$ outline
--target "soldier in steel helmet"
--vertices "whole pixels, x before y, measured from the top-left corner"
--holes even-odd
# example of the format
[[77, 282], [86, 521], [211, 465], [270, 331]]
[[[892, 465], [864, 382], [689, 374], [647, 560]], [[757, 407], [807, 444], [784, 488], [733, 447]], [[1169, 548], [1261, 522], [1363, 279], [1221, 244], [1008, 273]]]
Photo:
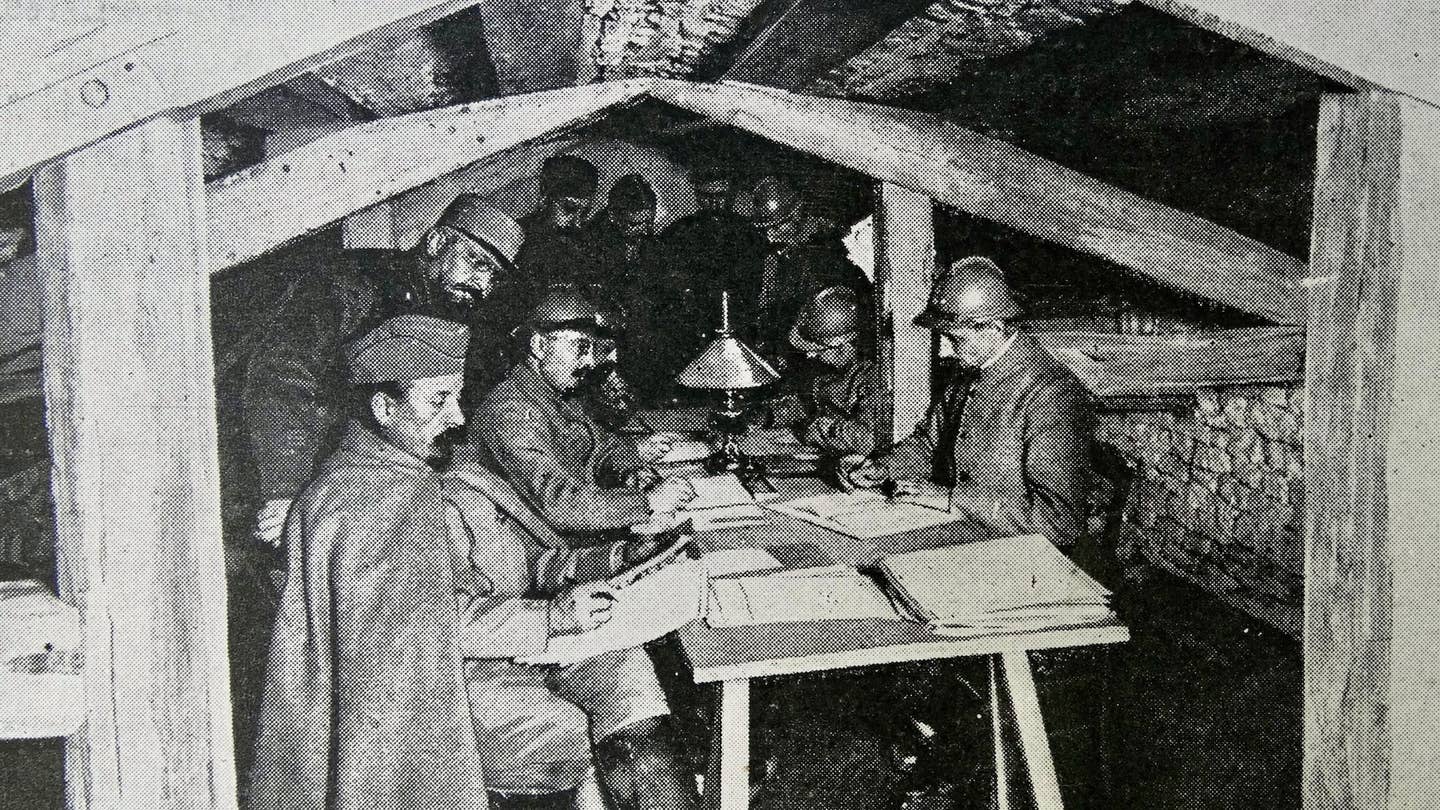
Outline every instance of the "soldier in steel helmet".
[[836, 285], [820, 291], [805, 305], [788, 334], [791, 347], [824, 366], [826, 371], [813, 377], [803, 395], [786, 397], [771, 405], [776, 425], [791, 426], [806, 444], [836, 456], [870, 454], [876, 443], [875, 403], [876, 363], [868, 351], [869, 313], [861, 313], [861, 300], [854, 289]]
[[582, 158], [572, 155], [556, 155], [546, 159], [542, 166], [540, 182], [541, 201], [536, 210], [519, 221], [525, 232], [523, 245], [516, 259], [516, 264], [526, 278], [542, 288], [546, 285], [575, 281], [571, 276], [577, 269], [589, 265], [582, 227], [593, 204], [597, 188], [598, 172], [594, 165]]
[[380, 320], [406, 313], [429, 315], [467, 324], [475, 322], [482, 339], [472, 349], [472, 364], [495, 365], [502, 354], [510, 306], [483, 307], [482, 302], [514, 284], [514, 262], [524, 236], [518, 223], [479, 195], [462, 194], [450, 204], [411, 252], [354, 251], [350, 261], [303, 277], [251, 355], [243, 401], [264, 504], [256, 520], [254, 536], [272, 544], [279, 541], [291, 501], [313, 474], [316, 464], [333, 445], [341, 419], [340, 347]]
[[974, 257], [958, 261], [935, 281], [927, 308], [914, 322], [939, 334], [941, 356], [953, 358], [963, 371], [931, 405], [930, 413], [907, 440], [871, 459], [849, 458], [841, 481], [855, 486], [878, 487], [886, 480], [927, 480], [953, 489], [952, 504], [994, 537], [1038, 533], [1064, 548], [1073, 544], [1083, 531], [1084, 499], [1089, 474], [1083, 389], [1075, 377], [1012, 323], [1020, 311], [998, 267], [987, 258]]
[[829, 219], [812, 213], [800, 192], [788, 178], [768, 174], [754, 186], [752, 224], [764, 237], [767, 247], [758, 290], [753, 290], [757, 349], [783, 366], [791, 359], [787, 331], [806, 302], [823, 288], [834, 285], [849, 286], [867, 300], [871, 295], [869, 279], [847, 258], [838, 224]]

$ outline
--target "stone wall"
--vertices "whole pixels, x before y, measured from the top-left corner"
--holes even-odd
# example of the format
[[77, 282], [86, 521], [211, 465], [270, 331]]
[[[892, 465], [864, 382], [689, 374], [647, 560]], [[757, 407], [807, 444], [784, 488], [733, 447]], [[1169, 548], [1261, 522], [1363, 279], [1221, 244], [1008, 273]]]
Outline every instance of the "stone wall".
[[1097, 438], [1118, 448], [1134, 464], [1137, 474], [1119, 549], [1122, 555], [1138, 553], [1165, 570], [1201, 585], [1236, 606], [1290, 634], [1299, 636], [1303, 587], [1303, 385], [1286, 386], [1246, 386], [1199, 391], [1192, 406], [1178, 411], [1101, 412], [1097, 420]]

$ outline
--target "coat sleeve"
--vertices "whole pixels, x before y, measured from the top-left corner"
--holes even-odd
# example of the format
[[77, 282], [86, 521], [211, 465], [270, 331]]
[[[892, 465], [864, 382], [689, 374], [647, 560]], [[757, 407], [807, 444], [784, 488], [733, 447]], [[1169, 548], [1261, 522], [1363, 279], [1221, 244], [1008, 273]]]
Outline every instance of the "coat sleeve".
[[925, 419], [918, 424], [911, 435], [879, 455], [875, 460], [880, 469], [893, 479], [928, 480], [933, 472], [933, 456], [938, 443], [940, 433], [945, 417], [945, 404], [950, 398], [951, 392], [948, 388], [942, 397], [933, 399]]
[[1088, 445], [1082, 394], [1076, 386], [1055, 383], [1041, 385], [1026, 407], [1023, 468], [1024, 491], [1014, 491], [985, 482], [978, 482], [956, 488], [956, 507], [1001, 535], [1042, 534], [1058, 546], [1066, 547], [1078, 540], [1084, 530], [1085, 494], [1089, 485]]
[[330, 284], [318, 276], [304, 282], [255, 352], [248, 367], [243, 397], [244, 413], [259, 474], [261, 494], [265, 498], [293, 498], [312, 476], [321, 443], [337, 414], [327, 414], [321, 395], [327, 369], [338, 361], [344, 315]]
[[481, 438], [495, 461], [525, 498], [558, 530], [564, 532], [593, 532], [643, 523], [649, 518], [648, 499], [640, 490], [623, 487], [601, 487], [598, 482], [575, 476], [562, 464], [544, 413], [527, 402], [513, 399], [483, 402], [477, 414]]
[[[835, 403], [844, 407], [822, 407], [819, 414], [805, 424], [802, 439], [806, 444], [843, 454], [869, 455], [876, 446], [875, 396], [877, 371], [868, 364], [858, 371], [859, 378], [852, 383], [855, 387], [849, 403]], [[822, 403], [817, 386], [815, 400]]]
[[506, 573], [494, 569], [509, 564], [523, 569], [509, 574], [528, 580], [528, 561], [522, 551], [507, 553], [507, 545], [513, 547], [516, 541], [506, 528], [499, 525], [494, 508], [472, 490], [454, 490], [447, 486], [445, 514], [454, 560], [457, 566], [456, 595], [459, 618], [458, 645], [462, 655], [469, 658], [511, 658], [544, 652], [549, 634], [549, 604], [547, 600], [526, 598], [500, 593], [495, 580]]

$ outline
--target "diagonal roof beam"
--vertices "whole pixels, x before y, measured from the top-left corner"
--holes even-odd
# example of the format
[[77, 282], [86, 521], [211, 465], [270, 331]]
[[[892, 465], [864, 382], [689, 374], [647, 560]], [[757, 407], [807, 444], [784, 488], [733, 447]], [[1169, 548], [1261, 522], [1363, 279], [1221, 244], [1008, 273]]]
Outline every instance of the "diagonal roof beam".
[[980, 135], [928, 114], [841, 99], [808, 96], [738, 84], [705, 85], [657, 79], [651, 97], [926, 195], [966, 212], [1104, 259], [1169, 285], [1288, 326], [1305, 323], [1305, 301], [1299, 282], [1307, 273], [1303, 262], [1232, 230], [1105, 183], [1008, 144]]
[[639, 99], [651, 85], [648, 79], [560, 89], [469, 104], [364, 123], [317, 140], [206, 186], [211, 272], [223, 270], [372, 205], [521, 144], [552, 137], [589, 122], [611, 108]]
[[156, 15], [103, 25], [82, 43], [86, 58], [77, 65], [73, 52], [53, 54], [54, 70], [42, 66], [33, 73], [50, 78], [0, 106], [0, 188], [20, 183], [33, 167], [156, 116], [180, 109], [188, 116], [213, 111], [266, 88], [371, 47], [473, 4], [476, 0], [403, 0], [381, 3], [370, 0], [330, 0], [320, 14], [312, 4], [281, 0], [256, 0], [250, 3], [209, 5], [194, 15]]

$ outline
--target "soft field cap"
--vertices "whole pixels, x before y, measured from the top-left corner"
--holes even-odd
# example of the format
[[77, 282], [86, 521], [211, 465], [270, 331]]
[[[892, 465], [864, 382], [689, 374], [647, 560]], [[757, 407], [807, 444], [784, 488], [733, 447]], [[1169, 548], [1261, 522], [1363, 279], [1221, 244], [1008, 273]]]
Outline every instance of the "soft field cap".
[[405, 382], [449, 375], [463, 372], [470, 334], [467, 326], [449, 321], [420, 315], [404, 315], [389, 319], [346, 347], [349, 382], [358, 386], [389, 382]]

